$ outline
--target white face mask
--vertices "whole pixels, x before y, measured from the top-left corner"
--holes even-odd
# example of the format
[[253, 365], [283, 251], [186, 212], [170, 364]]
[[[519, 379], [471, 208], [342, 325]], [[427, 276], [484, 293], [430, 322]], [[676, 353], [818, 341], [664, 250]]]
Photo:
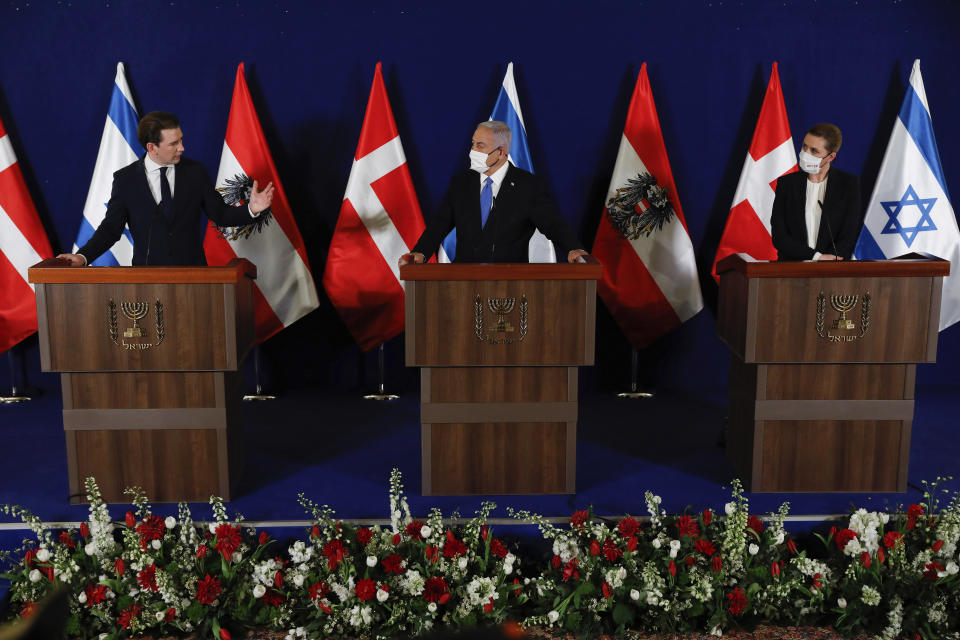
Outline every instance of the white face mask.
[[801, 150], [799, 154], [798, 162], [799, 166], [803, 171], [811, 174], [815, 174], [819, 172], [821, 168], [821, 163], [823, 159], [815, 156], [805, 151]]
[[489, 155], [472, 149], [469, 153], [470, 165], [470, 169], [482, 174], [489, 170], [491, 167], [487, 165], [487, 160]]

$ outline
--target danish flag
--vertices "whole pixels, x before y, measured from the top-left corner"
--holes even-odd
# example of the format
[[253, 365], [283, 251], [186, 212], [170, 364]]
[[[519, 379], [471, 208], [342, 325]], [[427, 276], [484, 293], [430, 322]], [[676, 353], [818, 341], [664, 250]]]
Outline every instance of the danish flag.
[[26, 186], [9, 137], [0, 120], [0, 290], [3, 294], [0, 298], [0, 352], [4, 352], [37, 330], [37, 318], [34, 288], [27, 280], [27, 269], [38, 262], [53, 255], [51, 247]]
[[354, 160], [331, 244], [323, 278], [324, 287], [348, 329], [362, 349], [369, 350], [397, 335], [404, 329], [404, 289], [399, 277], [398, 259], [415, 245], [425, 226], [405, 157], [378, 61]]
[[777, 250], [773, 247], [770, 223], [777, 179], [781, 176], [798, 170], [796, 153], [793, 143], [778, 73], [777, 63], [774, 61], [770, 78], [754, 133], [712, 268], [712, 276], [718, 280], [715, 264], [727, 256], [738, 253], [746, 253], [758, 260], [777, 260]]

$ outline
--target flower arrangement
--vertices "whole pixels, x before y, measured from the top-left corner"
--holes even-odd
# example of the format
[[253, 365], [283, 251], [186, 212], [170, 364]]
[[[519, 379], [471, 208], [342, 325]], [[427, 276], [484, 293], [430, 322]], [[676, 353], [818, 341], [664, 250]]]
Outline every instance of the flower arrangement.
[[213, 518], [209, 524], [195, 524], [186, 505], [179, 505], [177, 516], [156, 516], [140, 490], [130, 490], [133, 506], [122, 522], [111, 521], [93, 478], [86, 481], [91, 516], [78, 529], [53, 533], [24, 508], [3, 505], [0, 511], [28, 522], [38, 538], [27, 549], [0, 553], [13, 566], [1, 576], [11, 582], [12, 617], [29, 617], [36, 603], [60, 583], [71, 591], [69, 637], [107, 639], [189, 633], [226, 640], [241, 627], [257, 626], [286, 631], [288, 640], [336, 637], [390, 637], [423, 634], [438, 628], [467, 628], [520, 621], [523, 627], [539, 626], [586, 635], [638, 630], [665, 633], [705, 631], [718, 635], [731, 628], [750, 628], [759, 623], [831, 625], [847, 636], [867, 632], [882, 638], [957, 638], [960, 625], [960, 493], [942, 509], [937, 497], [942, 478], [925, 488], [922, 501], [891, 513], [854, 510], [844, 528], [835, 527], [804, 550], [783, 527], [790, 504], [763, 518], [750, 514], [740, 483], [734, 480], [731, 499], [720, 512], [666, 514], [657, 495], [645, 493], [646, 517], [601, 518], [588, 509], [573, 513], [567, 527], [556, 527], [540, 515], [508, 509], [513, 519], [536, 524], [551, 548], [543, 561], [519, 557], [515, 548], [496, 537], [486, 522], [496, 505], [486, 501], [472, 518], [453, 527], [436, 508], [421, 520], [411, 516], [398, 470], [390, 478], [390, 526], [364, 527], [339, 521], [330, 507], [298, 497], [314, 522], [305, 537], [280, 550], [277, 542], [245, 525], [239, 515], [230, 520], [220, 499], [211, 498]]

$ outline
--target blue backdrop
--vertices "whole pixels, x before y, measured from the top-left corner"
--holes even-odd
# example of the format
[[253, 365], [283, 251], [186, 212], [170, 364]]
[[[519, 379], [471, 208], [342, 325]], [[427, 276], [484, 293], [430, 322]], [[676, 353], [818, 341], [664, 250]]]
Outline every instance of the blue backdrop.
[[[513, 61], [534, 163], [588, 247], [592, 243], [637, 71], [646, 60], [676, 183], [703, 274], [709, 269], [739, 176], [773, 61], [777, 60], [795, 143], [813, 122], [831, 121], [843, 128], [844, 142], [836, 166], [861, 175], [864, 201], [869, 197], [914, 60], [919, 57], [949, 190], [960, 195], [960, 91], [956, 79], [960, 2], [877, 0], [750, 2], [514, 2], [489, 10], [467, 3], [223, 1], [216, 2], [8, 1], [0, 9], [0, 110], [55, 249], [69, 249], [77, 231], [98, 148], [117, 63], [125, 61], [140, 113], [160, 108], [180, 115], [188, 154], [216, 174], [237, 64], [244, 60], [253, 98], [304, 239], [318, 286], [357, 142], [375, 63], [382, 60], [388, 90], [421, 206], [430, 216], [454, 170], [464, 167], [473, 126], [489, 115], [508, 61]], [[347, 387], [371, 382], [374, 358], [360, 353], [320, 290], [322, 307], [264, 345], [265, 374], [280, 386], [298, 383]], [[708, 278], [703, 285], [708, 308], [644, 355], [661, 387], [720, 386], [726, 379], [727, 352], [715, 337], [715, 288]], [[597, 366], [586, 382], [604, 387], [627, 381], [629, 347], [601, 309]], [[942, 333], [938, 364], [920, 368], [920, 383], [952, 382], [957, 376], [960, 328]], [[402, 369], [401, 340], [388, 345], [389, 372], [395, 385], [415, 385], [416, 373]], [[33, 363], [37, 352], [30, 342], [25, 351]]]

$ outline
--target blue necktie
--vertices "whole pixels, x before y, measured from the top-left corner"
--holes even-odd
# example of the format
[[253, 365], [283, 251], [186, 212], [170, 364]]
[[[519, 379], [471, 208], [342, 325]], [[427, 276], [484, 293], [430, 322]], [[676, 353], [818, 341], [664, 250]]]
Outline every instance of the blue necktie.
[[166, 176], [168, 167], [164, 166], [160, 168], [160, 189], [161, 193], [160, 208], [164, 216], [169, 220], [172, 210], [172, 195], [169, 183]]
[[481, 227], [483, 228], [487, 221], [492, 205], [493, 200], [492, 187], [492, 178], [487, 176], [480, 194], [481, 220]]

